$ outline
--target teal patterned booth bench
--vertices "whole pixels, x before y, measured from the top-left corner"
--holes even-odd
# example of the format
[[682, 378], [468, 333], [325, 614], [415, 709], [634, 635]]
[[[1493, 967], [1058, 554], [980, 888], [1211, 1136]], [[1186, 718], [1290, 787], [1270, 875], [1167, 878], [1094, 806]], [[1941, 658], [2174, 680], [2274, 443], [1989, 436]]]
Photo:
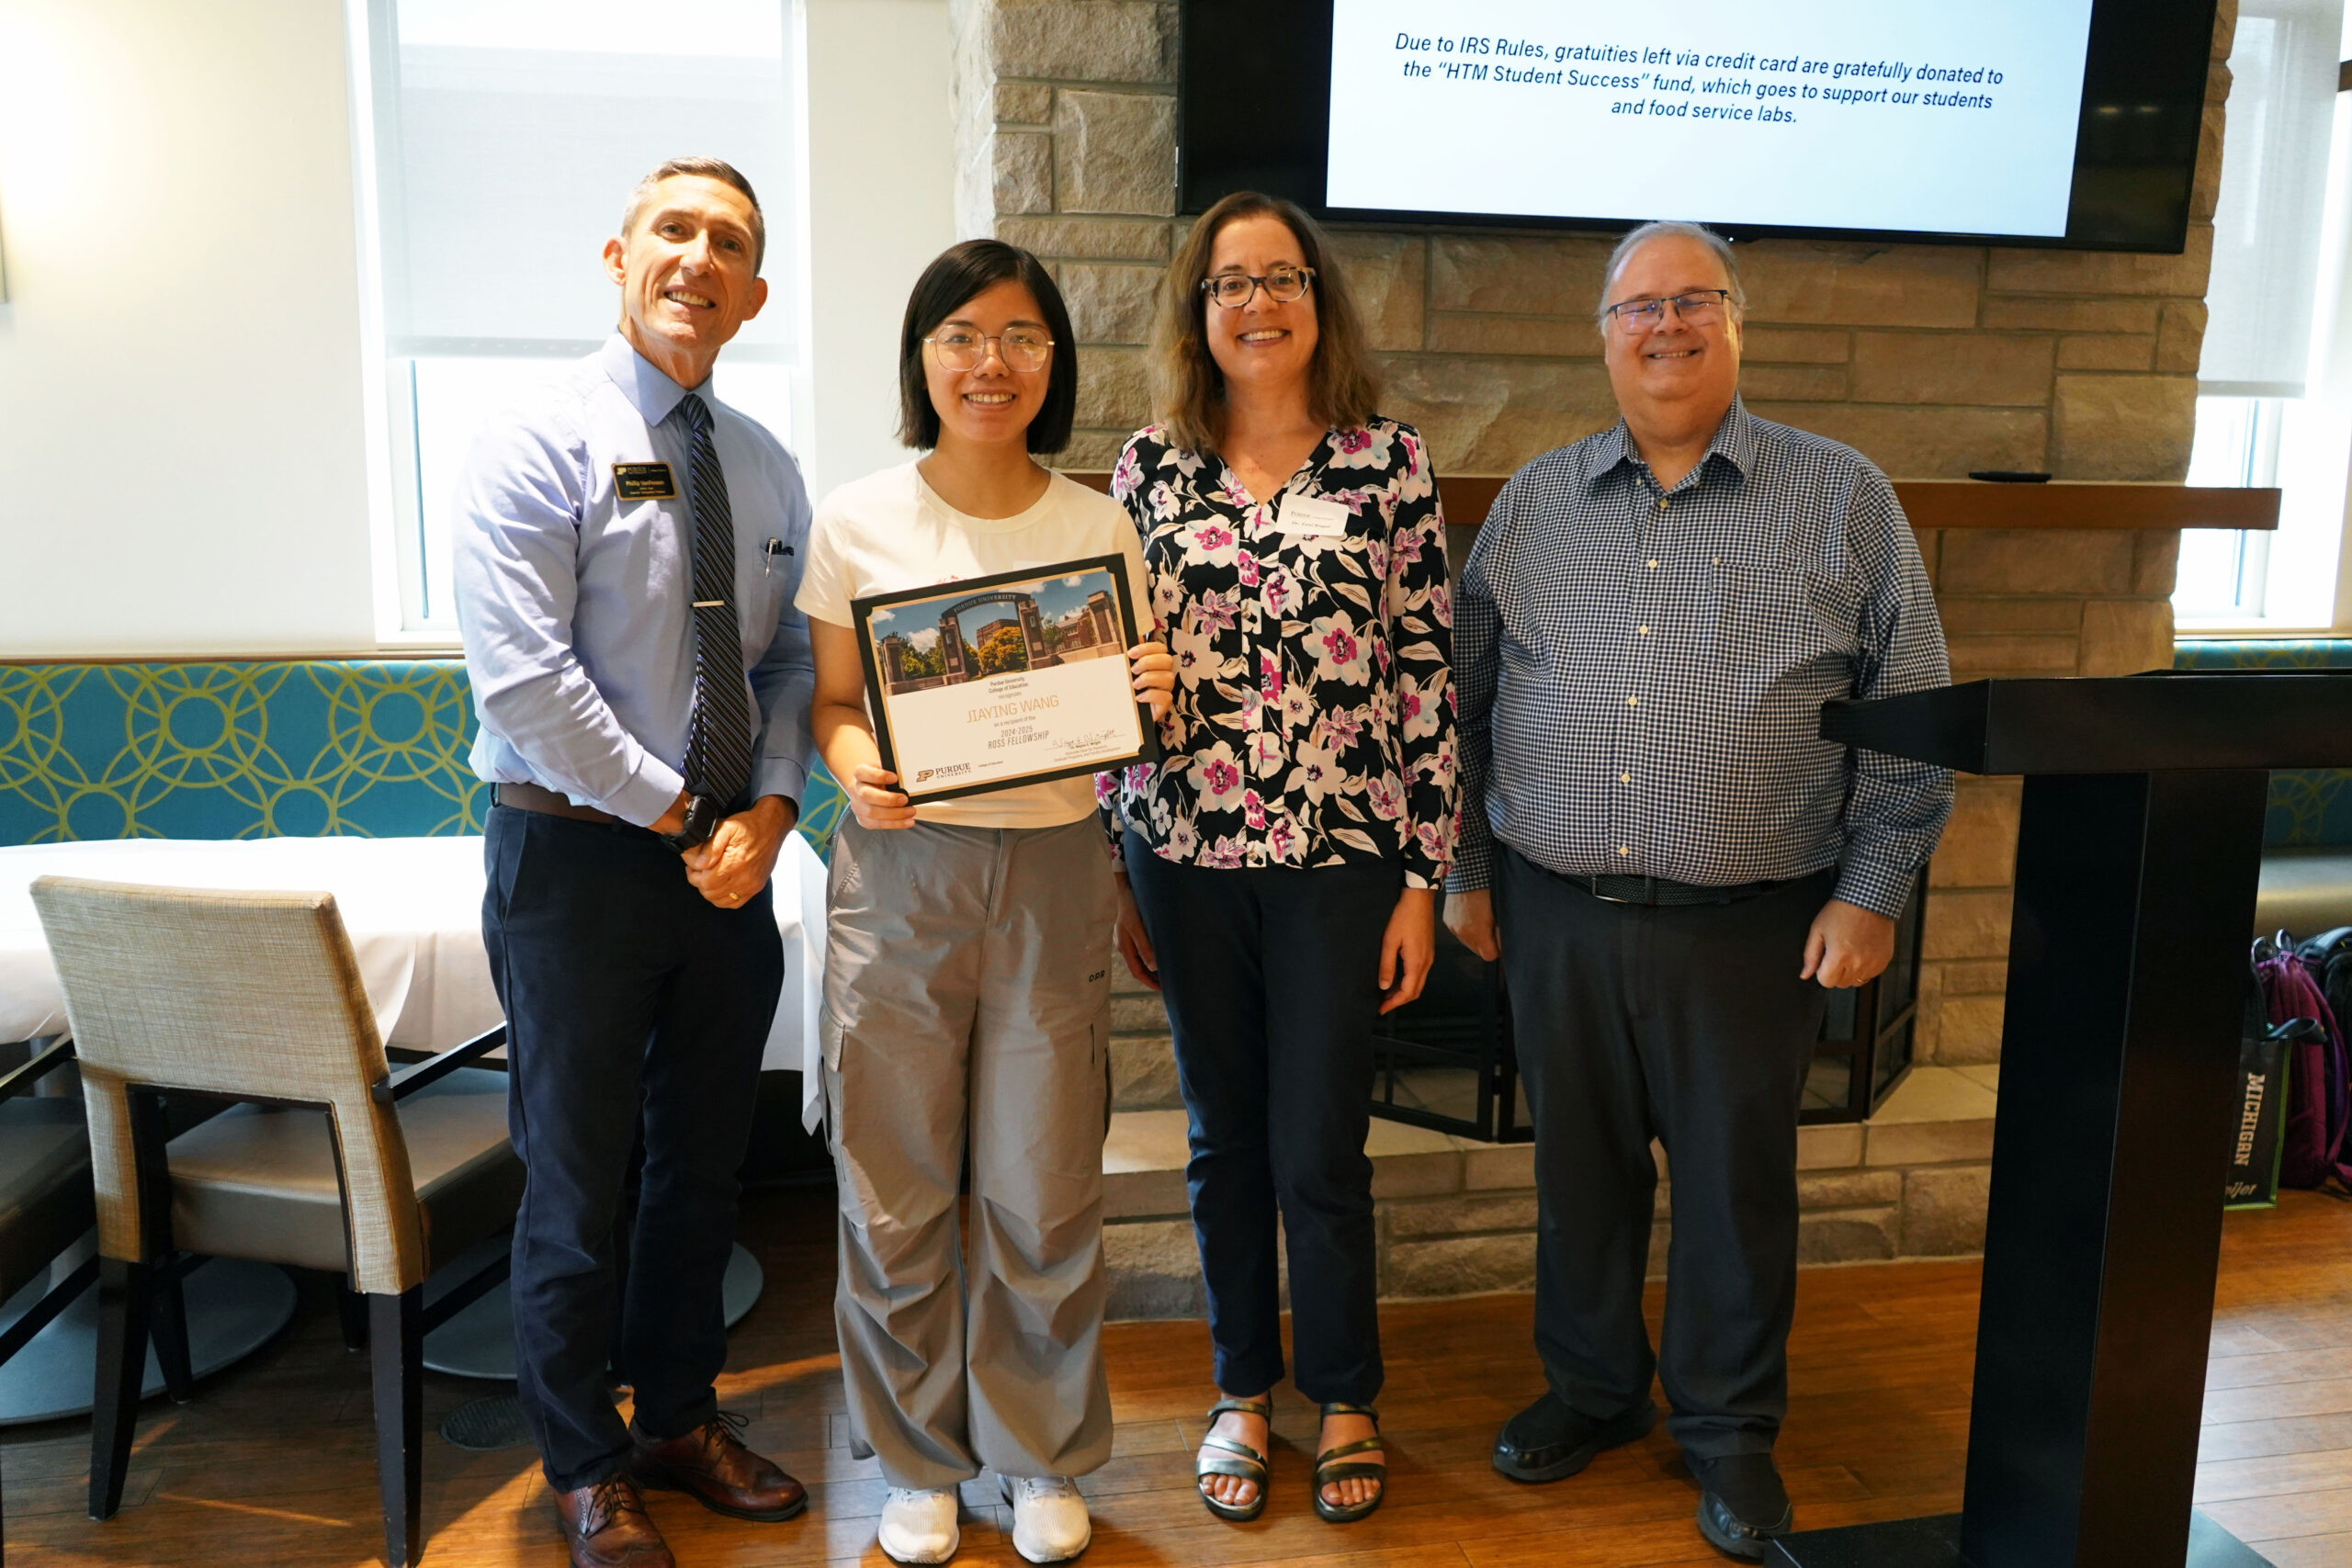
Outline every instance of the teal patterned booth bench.
[[[0, 663], [0, 845], [117, 838], [229, 839], [276, 836], [420, 837], [481, 833], [490, 794], [466, 763], [476, 724], [462, 662], [453, 659]], [[839, 792], [820, 769], [803, 804], [801, 830], [822, 854], [842, 806]]]
[[[466, 764], [476, 724], [461, 661], [452, 659], [0, 663], [0, 844], [134, 837], [211, 839], [334, 835], [391, 837], [481, 833], [489, 794]], [[2284, 771], [2273, 776], [2266, 842], [2275, 848], [2352, 847], [2352, 771]], [[2182, 642], [2175, 661], [2182, 669], [2352, 668], [2352, 639]], [[801, 831], [823, 853], [844, 803], [820, 765], [803, 804]]]
[[[2352, 848], [2352, 770], [2285, 770], [2272, 774], [2266, 829], [2266, 846], [2278, 849]], [[2176, 667], [2184, 670], [2352, 669], [2352, 638], [2187, 641], [2176, 646]]]

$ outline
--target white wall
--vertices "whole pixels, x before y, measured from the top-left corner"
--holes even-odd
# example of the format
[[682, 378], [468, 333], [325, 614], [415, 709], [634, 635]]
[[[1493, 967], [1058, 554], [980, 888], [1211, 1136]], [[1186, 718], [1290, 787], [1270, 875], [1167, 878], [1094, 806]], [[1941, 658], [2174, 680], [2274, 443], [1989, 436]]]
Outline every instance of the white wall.
[[[9, 299], [0, 305], [0, 656], [353, 652], [375, 647], [357, 263], [343, 5], [327, 0], [0, 0], [0, 233]], [[920, 265], [953, 239], [947, 0], [808, 0], [814, 389], [798, 438], [816, 486], [855, 477], [902, 457], [893, 441], [896, 327]]]
[[373, 646], [343, 9], [332, 0], [0, 0], [0, 226], [10, 299], [0, 307], [0, 654], [347, 650]]
[[816, 389], [808, 466], [818, 491], [909, 457], [891, 435], [898, 418], [897, 341], [908, 295], [922, 266], [955, 240], [950, 87], [951, 57], [948, 0], [806, 0], [809, 119], [812, 344]]

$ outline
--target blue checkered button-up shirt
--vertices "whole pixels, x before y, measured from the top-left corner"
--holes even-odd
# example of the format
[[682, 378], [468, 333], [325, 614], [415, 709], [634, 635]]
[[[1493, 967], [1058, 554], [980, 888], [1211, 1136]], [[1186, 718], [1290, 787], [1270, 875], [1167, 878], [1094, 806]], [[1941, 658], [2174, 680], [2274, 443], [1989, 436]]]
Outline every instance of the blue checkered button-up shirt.
[[1917, 547], [1887, 478], [1850, 447], [1752, 415], [1736, 400], [1700, 464], [1663, 492], [1622, 425], [1532, 460], [1500, 491], [1457, 587], [1453, 654], [1460, 714], [1462, 819], [1453, 889], [1490, 886], [1495, 839], [1559, 874], [1646, 875], [1706, 886], [1792, 879], [1838, 863], [1837, 897], [1891, 917], [1899, 914], [1951, 810], [1950, 772], [1820, 740], [1818, 711], [1830, 699], [1886, 696], [1950, 682], [1941, 629]]

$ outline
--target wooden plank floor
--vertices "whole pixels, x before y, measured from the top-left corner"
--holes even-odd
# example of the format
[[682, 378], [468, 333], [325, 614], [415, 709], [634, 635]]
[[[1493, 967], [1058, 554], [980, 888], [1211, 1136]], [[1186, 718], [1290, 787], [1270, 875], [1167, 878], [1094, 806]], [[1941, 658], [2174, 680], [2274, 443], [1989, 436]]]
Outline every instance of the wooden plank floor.
[[[1497, 1425], [1540, 1387], [1529, 1344], [1530, 1300], [1506, 1296], [1390, 1309], [1384, 1314], [1393, 1491], [1382, 1512], [1352, 1528], [1323, 1526], [1306, 1503], [1313, 1411], [1285, 1389], [1277, 1406], [1274, 1501], [1260, 1522], [1238, 1529], [1212, 1520], [1192, 1497], [1189, 1458], [1209, 1395], [1204, 1330], [1190, 1323], [1115, 1325], [1107, 1335], [1118, 1434], [1114, 1459], [1085, 1483], [1097, 1526], [1088, 1564], [1283, 1564], [1287, 1568], [1489, 1567], [1719, 1563], [1690, 1524], [1696, 1495], [1663, 1430], [1555, 1486], [1521, 1487], [1494, 1475], [1486, 1458]], [[324, 1292], [312, 1291], [289, 1332], [256, 1357], [212, 1381], [190, 1405], [147, 1407], [122, 1514], [104, 1525], [84, 1517], [87, 1423], [0, 1433], [9, 1562], [17, 1567], [104, 1563], [257, 1563], [268, 1568], [340, 1568], [374, 1562], [380, 1544], [364, 1359], [343, 1351]], [[2199, 1485], [2200, 1505], [2282, 1568], [2352, 1562], [2352, 1203], [2292, 1193], [2279, 1212], [2229, 1216]], [[1779, 1450], [1804, 1526], [1820, 1527], [1956, 1509], [1961, 1482], [1978, 1270], [1969, 1262], [1807, 1269], [1792, 1346], [1793, 1408]], [[766, 1191], [748, 1200], [744, 1233], [767, 1269], [767, 1293], [737, 1332], [721, 1402], [753, 1417], [748, 1438], [812, 1486], [811, 1515], [783, 1526], [740, 1525], [660, 1494], [652, 1507], [685, 1568], [886, 1562], [871, 1543], [884, 1483], [849, 1453], [829, 1313], [832, 1262], [829, 1193]], [[532, 1451], [466, 1453], [428, 1436], [425, 1512], [433, 1568], [492, 1568], [561, 1561]], [[962, 1563], [1013, 1565], [1008, 1521], [992, 1490], [967, 1485]], [[492, 1387], [434, 1376], [427, 1395], [427, 1425]]]

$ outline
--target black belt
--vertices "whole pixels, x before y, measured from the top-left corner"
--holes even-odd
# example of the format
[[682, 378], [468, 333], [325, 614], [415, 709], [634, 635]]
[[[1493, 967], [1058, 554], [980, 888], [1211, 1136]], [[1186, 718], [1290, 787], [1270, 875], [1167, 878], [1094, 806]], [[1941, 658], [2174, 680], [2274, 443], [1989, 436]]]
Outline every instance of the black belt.
[[613, 815], [596, 808], [576, 804], [559, 793], [528, 783], [501, 783], [494, 788], [497, 805], [535, 812], [607, 825], [619, 819]]
[[1660, 878], [1641, 876], [1565, 874], [1562, 879], [1605, 901], [1648, 906], [1685, 906], [1727, 904], [1773, 892], [1787, 884], [1778, 881], [1758, 881], [1737, 885], [1694, 885]]

